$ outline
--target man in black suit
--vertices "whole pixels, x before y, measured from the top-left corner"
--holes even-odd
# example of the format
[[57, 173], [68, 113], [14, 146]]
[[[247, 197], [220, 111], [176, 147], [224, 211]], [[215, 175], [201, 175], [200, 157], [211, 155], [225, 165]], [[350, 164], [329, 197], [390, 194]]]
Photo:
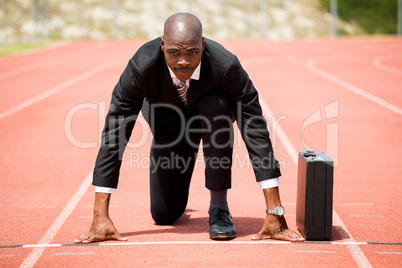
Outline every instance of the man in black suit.
[[153, 135], [150, 158], [150, 178], [151, 214], [156, 223], [160, 225], [173, 224], [184, 212], [187, 204], [190, 182], [201, 139], [205, 165], [206, 188], [210, 189], [211, 199], [209, 211], [210, 239], [233, 239], [236, 235], [226, 198], [227, 191], [231, 186], [231, 174], [233, 143], [233, 120], [236, 120], [249, 153], [256, 177], [265, 196], [267, 210], [262, 229], [253, 239], [269, 238], [293, 241], [303, 241], [304, 239], [288, 228], [284, 217], [278, 190], [280, 172], [278, 162], [275, 160], [266, 124], [258, 100], [258, 94], [251, 81], [235, 56], [217, 43], [202, 36], [202, 24], [194, 15], [186, 13], [178, 13], [169, 17], [165, 23], [163, 36], [147, 43], [140, 48], [129, 62], [114, 90], [102, 137], [102, 142], [95, 165], [93, 181], [95, 188], [94, 218], [89, 232], [76, 239], [74, 243], [87, 243], [103, 240], [110, 237], [120, 240], [127, 240], [118, 233], [108, 214], [110, 196], [117, 187], [120, 167], [123, 153], [140, 110], [149, 124]]

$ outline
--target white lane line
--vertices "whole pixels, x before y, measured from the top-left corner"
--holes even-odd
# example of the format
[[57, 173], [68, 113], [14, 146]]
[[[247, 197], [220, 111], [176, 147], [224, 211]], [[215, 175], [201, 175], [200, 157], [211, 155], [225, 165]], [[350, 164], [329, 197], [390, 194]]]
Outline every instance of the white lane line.
[[402, 56], [400, 55], [381, 55], [374, 58], [373, 63], [374, 67], [375, 67], [383, 71], [399, 75], [402, 75], [402, 69], [397, 68], [390, 66], [387, 65], [382, 62], [387, 59], [401, 58]]
[[25, 218], [13, 218], [13, 220], [34, 220], [45, 219], [45, 217], [29, 217]]
[[18, 75], [22, 73], [42, 68], [65, 61], [70, 59], [75, 58], [92, 53], [105, 47], [106, 45], [102, 43], [100, 43], [95, 46], [91, 47], [89, 51], [84, 51], [80, 50], [71, 54], [66, 56], [67, 57], [59, 58], [59, 57], [47, 62], [37, 62], [29, 65], [25, 65], [18, 68], [16, 68], [0, 74], [0, 79], [3, 79], [12, 76]]
[[383, 215], [348, 215], [351, 217], [383, 217]]
[[402, 109], [376, 96], [346, 81], [341, 79], [336, 76], [317, 67], [316, 66], [316, 59], [309, 59], [305, 64], [305, 68], [314, 73], [338, 85], [343, 87], [348, 90], [369, 100], [373, 102], [378, 104], [383, 107], [400, 115], [402, 115]]
[[[348, 234], [349, 238], [345, 242], [352, 242], [352, 244], [347, 244], [347, 248], [351, 254], [354, 260], [359, 267], [372, 267], [364, 254], [358, 245], [353, 243], [356, 242], [335, 210], [333, 210], [333, 216], [334, 224], [342, 227], [344, 231]], [[298, 153], [283, 130], [279, 124], [277, 124], [277, 129], [278, 137], [284, 145], [294, 164], [296, 167], [298, 164]], [[260, 95], [260, 104], [264, 113], [267, 115], [267, 118], [273, 118], [273, 114], [264, 99]]]
[[19, 58], [31, 55], [42, 53], [56, 49], [69, 45], [72, 42], [68, 41], [66, 42], [60, 43], [48, 46], [49, 47], [35, 49], [33, 50], [17, 54], [12, 55], [5, 57], [0, 58], [0, 63], [3, 61], [5, 61], [16, 58]]
[[0, 258], [8, 257], [12, 257], [16, 255], [14, 254], [10, 254], [8, 255], [0, 255]]
[[[292, 160], [292, 161], [297, 167], [298, 157], [298, 153], [297, 151], [279, 124], [275, 124], [271, 122], [268, 122], [272, 125], [270, 126], [275, 126], [275, 129], [270, 132], [275, 132], [277, 136], [281, 141]], [[274, 118], [274, 116], [271, 110], [260, 94], [259, 97], [259, 101], [264, 114], [266, 114], [266, 118]]]
[[39, 244], [30, 244], [20, 246], [23, 248], [40, 248], [61, 247], [64, 245], [62, 244], [41, 244], [37, 243]]
[[333, 214], [334, 224], [342, 227], [342, 228], [346, 233], [349, 238], [345, 238], [346, 242], [351, 242], [351, 244], [346, 244], [346, 246], [348, 250], [351, 254], [355, 262], [358, 266], [359, 267], [372, 267], [372, 266], [358, 244], [355, 244], [356, 242], [337, 213], [333, 209]]
[[91, 255], [95, 253], [93, 252], [63, 252], [61, 253], [57, 253], [53, 254], [57, 256], [58, 255]]
[[375, 252], [378, 254], [394, 254], [398, 255], [402, 254], [402, 252]]
[[347, 242], [332, 242], [329, 244], [336, 245], [366, 245], [370, 243], [366, 242], [359, 242], [353, 241], [349, 241]]
[[107, 62], [79, 75], [68, 80], [30, 99], [22, 103], [7, 111], [0, 113], [0, 120], [32, 105], [69, 87], [74, 85], [99, 73], [113, 66], [117, 61]]
[[335, 251], [295, 251], [298, 253], [338, 253]]
[[24, 261], [19, 267], [33, 267], [37, 261], [43, 253], [46, 247], [42, 246], [51, 242], [66, 220], [75, 208], [82, 197], [86, 192], [90, 186], [92, 181], [92, 176], [93, 172], [91, 171], [79, 187], [67, 204], [49, 228], [44, 235], [33, 249], [30, 254], [26, 257]]

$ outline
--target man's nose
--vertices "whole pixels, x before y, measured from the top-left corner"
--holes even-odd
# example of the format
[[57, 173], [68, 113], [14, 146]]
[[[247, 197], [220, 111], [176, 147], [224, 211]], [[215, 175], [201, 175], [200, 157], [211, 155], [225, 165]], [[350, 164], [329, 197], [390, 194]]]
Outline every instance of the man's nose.
[[188, 57], [181, 57], [178, 62], [178, 64], [185, 67], [186, 66], [190, 64], [190, 61], [186, 58]]

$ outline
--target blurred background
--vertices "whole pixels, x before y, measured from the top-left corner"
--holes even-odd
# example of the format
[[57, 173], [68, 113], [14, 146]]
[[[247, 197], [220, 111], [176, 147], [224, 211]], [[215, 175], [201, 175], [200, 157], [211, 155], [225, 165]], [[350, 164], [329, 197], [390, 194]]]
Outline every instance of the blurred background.
[[110, 39], [132, 39], [136, 38], [147, 39], [154, 38], [161, 35], [163, 23], [170, 14], [180, 11], [185, 11], [193, 13], [199, 17], [203, 23], [205, 36], [216, 39], [259, 39], [284, 40], [300, 38], [314, 38], [348, 36], [377, 35], [401, 35], [402, 27], [402, 0], [0, 0], [0, 43], [4, 45], [27, 44], [64, 40], [83, 39], [105, 40]]

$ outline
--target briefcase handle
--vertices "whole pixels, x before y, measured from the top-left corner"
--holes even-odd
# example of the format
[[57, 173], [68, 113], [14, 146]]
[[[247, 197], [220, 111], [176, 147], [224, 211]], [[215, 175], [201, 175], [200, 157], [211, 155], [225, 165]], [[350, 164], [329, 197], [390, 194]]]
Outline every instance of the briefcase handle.
[[314, 151], [307, 151], [303, 153], [303, 156], [306, 157], [317, 157], [318, 155], [318, 153]]

